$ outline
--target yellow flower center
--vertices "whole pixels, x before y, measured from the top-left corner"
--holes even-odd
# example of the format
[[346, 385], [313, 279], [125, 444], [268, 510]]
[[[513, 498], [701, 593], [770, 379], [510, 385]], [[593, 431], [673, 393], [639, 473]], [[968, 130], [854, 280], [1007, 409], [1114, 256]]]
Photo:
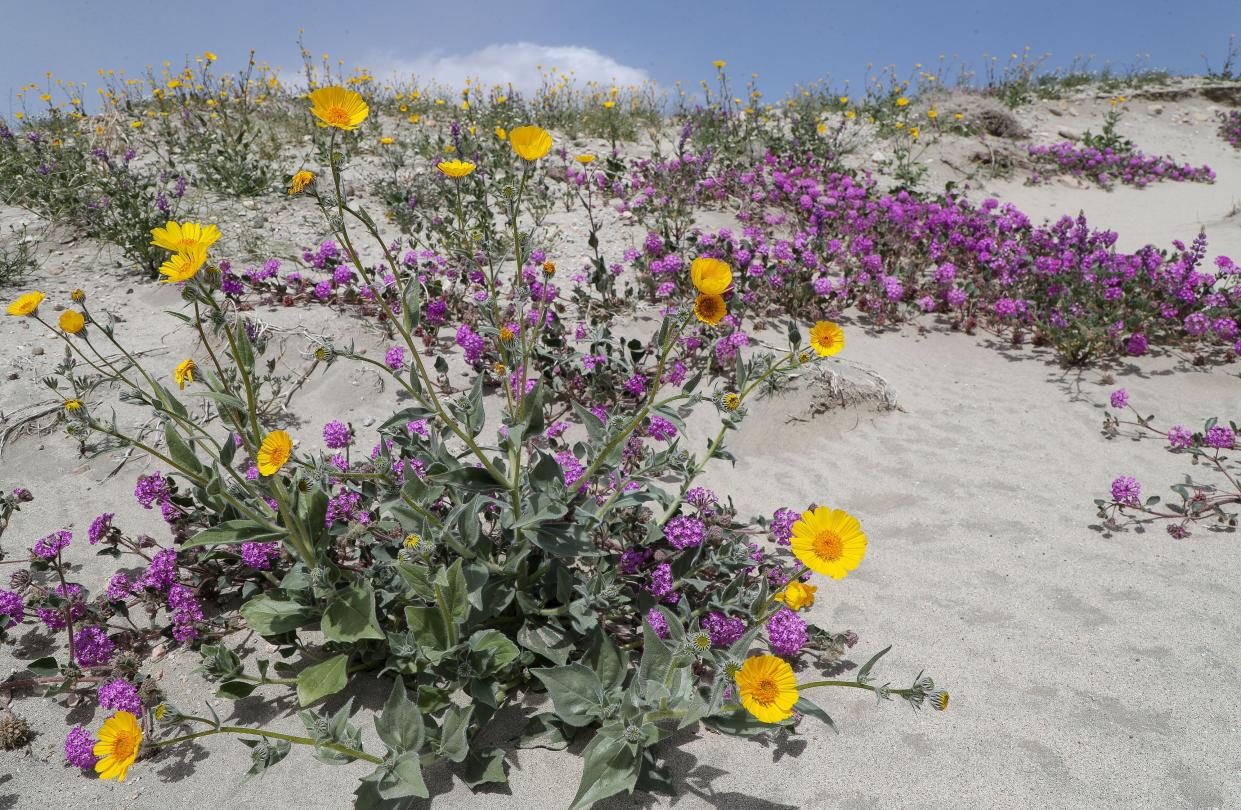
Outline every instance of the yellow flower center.
[[836, 532], [829, 530], [823, 530], [816, 535], [813, 542], [814, 553], [819, 557], [827, 561], [834, 561], [840, 558], [843, 552], [843, 541]]
[[752, 689], [753, 695], [758, 702], [766, 704], [774, 702], [778, 696], [780, 691], [776, 683], [770, 678], [762, 678], [755, 683]]
[[326, 110], [324, 116], [325, 120], [330, 124], [337, 127], [344, 127], [350, 125], [350, 116], [348, 112], [345, 108], [338, 106], [333, 106]]
[[119, 760], [124, 760], [129, 759], [136, 755], [137, 749], [140, 742], [140, 736], [128, 730], [119, 730], [114, 738], [113, 745], [112, 756]]
[[187, 237], [182, 239], [180, 243], [183, 251], [188, 251], [194, 248], [198, 243], [197, 239]]

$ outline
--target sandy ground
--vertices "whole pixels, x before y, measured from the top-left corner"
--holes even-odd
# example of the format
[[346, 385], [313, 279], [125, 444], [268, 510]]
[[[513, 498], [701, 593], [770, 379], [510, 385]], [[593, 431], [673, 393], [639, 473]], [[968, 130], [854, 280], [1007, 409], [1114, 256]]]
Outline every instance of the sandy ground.
[[[711, 468], [704, 483], [732, 496], [743, 516], [816, 502], [845, 507], [861, 517], [872, 543], [856, 574], [821, 588], [812, 618], [826, 628], [859, 632], [856, 662], [893, 643], [877, 674], [901, 687], [923, 668], [953, 694], [948, 713], [920, 713], [849, 691], [819, 695], [842, 733], [807, 722], [804, 735], [776, 745], [688, 732], [669, 759], [679, 795], [618, 797], [600, 807], [898, 808], [1221, 808], [1241, 806], [1241, 714], [1236, 607], [1241, 601], [1237, 536], [1200, 531], [1187, 541], [1172, 541], [1160, 530], [1101, 534], [1092, 503], [1118, 474], [1135, 475], [1150, 494], [1179, 479], [1184, 467], [1154, 442], [1104, 438], [1100, 430], [1108, 392], [1122, 384], [1140, 409], [1173, 424], [1237, 412], [1241, 391], [1237, 365], [1202, 371], [1173, 356], [1140, 358], [1104, 371], [1066, 372], [1040, 351], [995, 345], [988, 337], [907, 329], [876, 334], [849, 324], [846, 358], [884, 376], [902, 409], [878, 414], [863, 407], [802, 419], [811, 394], [804, 389], [756, 406], [731, 446], [740, 462]], [[171, 806], [336, 808], [348, 805], [363, 764], [326, 768], [300, 749], [262, 778], [241, 785], [249, 751], [234, 739], [212, 738], [138, 765], [122, 785], [85, 779], [60, 764], [66, 723], [98, 726], [102, 712], [25, 698], [16, 705], [39, 733], [28, 751], [0, 753], [0, 808], [166, 808]], [[1063, 183], [1031, 189], [1015, 178], [982, 184], [1036, 218], [1085, 210], [1094, 225], [1116, 228], [1125, 247], [1191, 238], [1206, 225], [1213, 250], [1241, 257], [1241, 222], [1231, 212], [1241, 194], [1241, 158], [1216, 139], [1204, 100], [1191, 98], [1153, 114], [1137, 101], [1124, 129], [1147, 152], [1167, 152], [1217, 169], [1216, 185], [1174, 184], [1108, 193]], [[112, 510], [128, 532], [163, 532], [158, 515], [136, 507], [131, 494], [138, 463], [107, 479], [115, 458], [82, 461], [66, 436], [51, 434], [20, 437], [0, 462], [0, 488], [28, 485], [37, 497], [4, 537], [5, 550], [21, 549], [52, 529], [71, 526], [82, 534], [97, 513]], [[120, 273], [98, 245], [66, 237], [49, 245], [44, 267], [31, 282], [62, 302], [73, 287], [87, 287], [96, 304], [123, 311], [133, 344], [163, 352], [177, 339], [173, 321], [161, 312], [178, 304], [172, 291]], [[581, 761], [566, 752], [513, 751], [508, 788], [475, 796], [442, 768], [427, 772], [436, 807], [566, 807], [576, 787]], [[0, 322], [0, 415], [10, 416], [44, 397], [38, 382], [59, 354], [51, 339], [15, 319]], [[381, 418], [395, 397], [338, 365], [330, 375], [313, 377], [298, 401], [309, 442], [328, 418]], [[1068, 110], [1040, 104], [1018, 113], [1040, 142], [1097, 124], [1105, 101], [1078, 101]], [[154, 665], [172, 701], [188, 711], [205, 695], [194, 653], [175, 651]], [[300, 732], [288, 702], [256, 697], [237, 703], [211, 699], [222, 717]], [[280, 325], [300, 320], [335, 334], [356, 334], [350, 322], [309, 309], [268, 313]], [[367, 714], [380, 706], [387, 689], [375, 683], [355, 696], [366, 743], [379, 746]], [[80, 581], [96, 586], [113, 571], [75, 542]], [[581, 222], [560, 216], [568, 262], [584, 240]], [[640, 229], [608, 229], [612, 254], [642, 237]], [[282, 234], [291, 246], [308, 243], [317, 232], [307, 223]], [[37, 634], [26, 634], [16, 648], [18, 660], [42, 653]], [[0, 678], [17, 667], [12, 648], [0, 648]], [[691, 447], [701, 447], [709, 424], [691, 425]], [[30, 215], [0, 208], [0, 226]], [[301, 361], [290, 345], [288, 368]], [[951, 172], [935, 162], [932, 177]], [[237, 209], [234, 222], [256, 216]]]

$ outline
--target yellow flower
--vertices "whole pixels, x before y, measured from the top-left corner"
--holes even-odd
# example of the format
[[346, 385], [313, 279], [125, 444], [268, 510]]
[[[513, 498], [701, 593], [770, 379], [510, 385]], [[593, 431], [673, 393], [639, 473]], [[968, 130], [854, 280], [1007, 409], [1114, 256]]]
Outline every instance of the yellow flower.
[[938, 115], [937, 111], [933, 109], [927, 111], [927, 117], [932, 120], [937, 119]]
[[915, 127], [910, 127], [909, 132], [912, 138], [916, 140], [919, 136], [920, 132], [919, 128]]
[[36, 291], [21, 295], [6, 308], [9, 315], [22, 316], [37, 314], [38, 306], [45, 298], [44, 293]]
[[711, 325], [717, 325], [727, 313], [727, 306], [721, 295], [705, 294], [698, 295], [694, 305], [694, 312], [699, 321]]
[[412, 114], [408, 116], [409, 123], [416, 123], [420, 122], [421, 116], [416, 114]]
[[215, 224], [205, 226], [199, 223], [191, 222], [180, 223], [170, 220], [163, 228], [154, 228], [151, 232], [153, 237], [152, 244], [173, 252], [187, 252], [201, 246], [204, 251], [217, 241], [222, 235]]
[[851, 120], [856, 118], [856, 112], [852, 110], [848, 110], [846, 113], [846, 118]]
[[937, 711], [944, 711], [948, 708], [949, 702], [949, 693], [946, 691], [937, 691], [929, 696], [931, 704]]
[[712, 63], [716, 69], [722, 69], [727, 65], [726, 61], [722, 60], [716, 60]]
[[592, 154], [583, 154], [575, 157], [575, 159], [579, 164], [586, 165], [595, 161], [596, 160], [596, 156]]
[[606, 100], [608, 101], [603, 102], [602, 106], [606, 109], [612, 109], [615, 105], [615, 101], [611, 100]]
[[77, 334], [83, 330], [85, 323], [84, 318], [81, 313], [74, 310], [67, 310], [61, 314], [59, 321], [59, 325], [62, 330], [70, 334]]
[[192, 358], [187, 358], [175, 367], [174, 372], [174, 377], [178, 385], [180, 390], [184, 390], [186, 382], [193, 382], [193, 375], [196, 369], [196, 364]]
[[506, 140], [507, 136], [507, 133], [505, 129], [501, 127], [495, 127], [494, 132], [495, 136], [500, 140]]
[[741, 403], [741, 398], [736, 392], [730, 392], [725, 394], [722, 401], [725, 408], [730, 411], [736, 411], [739, 407]]
[[294, 174], [290, 182], [290, 186], [288, 190], [288, 195], [294, 195], [300, 193], [315, 180], [315, 175], [311, 172], [307, 170], [301, 170]]
[[81, 400], [76, 399], [70, 399], [65, 401], [64, 404], [65, 409], [72, 412], [79, 410], [82, 406]]
[[791, 548], [798, 560], [813, 571], [837, 579], [843, 578], [860, 563], [865, 553], [867, 540], [858, 520], [844, 511], [820, 507], [804, 513], [792, 526]]
[[210, 51], [205, 51], [203, 55], [205, 59], [209, 62], [214, 62], [217, 58], [216, 54]]
[[136, 759], [143, 736], [136, 717], [128, 711], [118, 711], [104, 722], [99, 734], [99, 742], [94, 745], [93, 752], [99, 759], [95, 766], [95, 770], [100, 779], [123, 781], [129, 768]]
[[849, 100], [850, 99], [846, 96], [842, 96], [839, 98], [839, 102], [842, 106], [848, 104]]
[[446, 176], [455, 179], [460, 179], [465, 177], [472, 173], [476, 167], [476, 164], [455, 159], [451, 161], [445, 161], [437, 163], [437, 169]]
[[536, 126], [523, 126], [512, 130], [509, 134], [509, 141], [515, 153], [523, 159], [531, 162], [539, 159], [546, 155], [552, 147], [553, 143], [551, 135], [545, 130]]
[[732, 272], [730, 266], [725, 262], [715, 258], [698, 257], [691, 263], [691, 280], [696, 289], [704, 295], [721, 295], [728, 289], [732, 282]]
[[86, 294], [82, 289], [78, 288], [73, 291], [70, 296], [72, 300], [79, 303], [85, 300]]
[[837, 324], [827, 321], [819, 321], [812, 328], [810, 332], [810, 340], [811, 346], [819, 357], [836, 355], [844, 348], [845, 340], [843, 331]]
[[899, 107], [903, 107], [908, 106], [909, 102], [908, 98], [904, 97], [899, 97], [896, 101], [896, 105]]
[[286, 464], [291, 455], [292, 445], [289, 434], [283, 430], [277, 430], [268, 434], [263, 440], [258, 453], [257, 466], [261, 475], [268, 476], [275, 474]]
[[780, 592], [775, 595], [774, 599], [782, 602], [795, 611], [814, 605], [816, 587], [796, 580], [791, 582]]
[[176, 253], [159, 268], [159, 272], [166, 277], [162, 281], [166, 283], [184, 282], [194, 277], [206, 261], [206, 246], [200, 246], [189, 250]]
[[348, 131], [355, 130], [367, 117], [369, 113], [368, 106], [359, 93], [337, 86], [333, 86], [317, 89], [309, 94], [312, 105], [311, 112], [327, 126]]
[[415, 549], [421, 542], [421, 537], [415, 533], [409, 533], [403, 540], [403, 547], [407, 549]]
[[746, 659], [742, 667], [735, 675], [742, 704], [760, 722], [777, 723], [790, 717], [799, 697], [796, 678], [790, 665], [781, 658], [770, 655], [761, 655]]
[[555, 264], [551, 261], [544, 261], [542, 265], [542, 269], [546, 276], [554, 276], [556, 272], [556, 268]]
[[506, 325], [500, 327], [498, 335], [500, 341], [505, 342], [511, 341], [515, 337], [513, 330]]
[[391, 145], [394, 143], [394, 139], [386, 136], [379, 139], [380, 144], [385, 145]]

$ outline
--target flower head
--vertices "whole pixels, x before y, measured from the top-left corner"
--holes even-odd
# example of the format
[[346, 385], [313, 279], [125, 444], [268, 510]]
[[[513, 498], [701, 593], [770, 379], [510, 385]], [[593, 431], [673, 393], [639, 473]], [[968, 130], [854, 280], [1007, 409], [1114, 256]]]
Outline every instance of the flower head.
[[153, 239], [151, 244], [176, 253], [187, 253], [201, 247], [204, 251], [216, 242], [222, 235], [215, 224], [205, 226], [200, 223], [190, 222], [179, 223], [169, 220], [163, 228], [157, 227], [152, 230]]
[[843, 331], [837, 324], [827, 321], [819, 321], [811, 329], [810, 338], [811, 346], [819, 357], [836, 355], [844, 348], [845, 340]]
[[288, 191], [288, 195], [292, 195], [299, 194], [315, 180], [315, 175], [311, 172], [307, 170], [300, 170], [294, 174], [291, 179]]
[[206, 260], [206, 247], [201, 245], [187, 251], [174, 254], [170, 259], [161, 265], [159, 272], [166, 277], [162, 281], [168, 283], [177, 283], [187, 281], [195, 276], [202, 267]]
[[798, 560], [813, 571], [837, 579], [843, 578], [859, 564], [866, 552], [867, 540], [858, 520], [844, 511], [819, 507], [813, 510], [805, 512], [792, 528], [791, 548]]
[[258, 453], [257, 466], [261, 475], [270, 476], [279, 471], [289, 460], [292, 448], [292, 443], [289, 434], [283, 430], [277, 430], [268, 434], [263, 440]]
[[701, 294], [695, 299], [694, 312], [698, 320], [709, 325], [717, 325], [727, 313], [727, 306], [722, 296], [711, 294]]
[[75, 310], [66, 310], [61, 315], [59, 319], [59, 326], [65, 332], [71, 334], [77, 334], [84, 328], [85, 322], [83, 315]]
[[196, 364], [192, 358], [188, 358], [176, 366], [174, 370], [174, 377], [178, 385], [180, 390], [184, 390], [186, 382], [193, 382], [193, 375], [196, 369]]
[[776, 594], [773, 598], [784, 603], [791, 609], [795, 611], [814, 605], [817, 587], [803, 583], [797, 579], [787, 585], [785, 589]]
[[95, 769], [100, 779], [123, 781], [129, 768], [136, 759], [143, 736], [135, 715], [127, 711], [118, 711], [104, 722], [99, 735], [100, 739], [93, 749], [94, 755], [101, 758], [95, 765]]
[[369, 113], [368, 106], [359, 93], [337, 86], [316, 89], [309, 95], [312, 105], [311, 112], [326, 126], [348, 131], [355, 130], [367, 117]]
[[732, 283], [733, 277], [731, 267], [725, 262], [713, 258], [699, 257], [692, 262], [690, 271], [692, 282], [700, 294], [721, 296]]
[[596, 156], [592, 154], [583, 154], [575, 156], [575, 161], [582, 165], [586, 165], [595, 161], [596, 160]]
[[541, 158], [549, 152], [553, 144], [551, 135], [545, 130], [536, 126], [522, 126], [509, 131], [509, 141], [515, 153], [524, 160], [532, 162]]
[[780, 722], [791, 716], [793, 707], [799, 698], [795, 675], [791, 667], [786, 661], [770, 654], [748, 658], [735, 676], [743, 706], [760, 721], [770, 723]]
[[465, 177], [472, 173], [476, 168], [476, 164], [458, 159], [450, 161], [445, 161], [437, 163], [437, 169], [446, 176], [455, 179], [460, 179]]
[[7, 306], [7, 314], [17, 316], [25, 316], [36, 314], [40, 303], [45, 299], [44, 293], [38, 291], [34, 291], [20, 296]]

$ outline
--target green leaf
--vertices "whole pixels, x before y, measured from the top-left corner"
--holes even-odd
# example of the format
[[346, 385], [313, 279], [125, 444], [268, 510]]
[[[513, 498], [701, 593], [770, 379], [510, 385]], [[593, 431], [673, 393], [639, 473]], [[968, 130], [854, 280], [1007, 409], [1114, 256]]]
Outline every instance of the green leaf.
[[530, 718], [526, 725], [522, 735], [517, 744], [517, 748], [523, 749], [530, 748], [542, 748], [557, 751], [567, 748], [570, 742], [562, 728], [559, 719], [552, 712], [544, 712]]
[[648, 622], [643, 622], [643, 650], [636, 678], [636, 683], [643, 684], [648, 681], [662, 679], [671, 663], [672, 657], [672, 652], [665, 643], [655, 632]]
[[260, 595], [246, 602], [240, 609], [240, 613], [250, 629], [264, 636], [279, 635], [297, 629], [310, 623], [319, 614], [315, 609], [289, 600], [280, 600], [267, 595]]
[[347, 685], [347, 666], [348, 656], [340, 654], [328, 660], [307, 668], [297, 675], [297, 692], [300, 705], [307, 706], [322, 698], [340, 691]]
[[461, 775], [463, 782], [472, 789], [482, 784], [491, 783], [507, 783], [507, 766], [504, 753], [500, 748], [488, 751], [480, 753], [471, 752], [464, 761], [464, 771]]
[[406, 622], [423, 652], [433, 663], [437, 663], [452, 646], [449, 640], [448, 630], [445, 626], [439, 608], [430, 606], [406, 606], [405, 611]]
[[580, 664], [576, 663], [559, 667], [531, 669], [532, 673], [544, 684], [552, 698], [556, 713], [563, 722], [575, 727], [584, 727], [600, 716], [604, 700], [602, 683], [595, 672]]
[[330, 601], [322, 619], [321, 629], [326, 640], [349, 643], [365, 639], [381, 640], [385, 638], [376, 616], [375, 593], [369, 582], [356, 582], [337, 592]]
[[834, 731], [840, 733], [831, 717], [821, 708], [811, 700], [804, 696], [800, 696], [793, 708], [794, 711], [805, 715], [815, 717], [821, 721]]
[[619, 688], [623, 683], [627, 673], [627, 667], [620, 652], [616, 647], [607, 633], [600, 629], [594, 635], [591, 646], [588, 650], [584, 659], [584, 663], [596, 672], [604, 686], [607, 690]]
[[876, 654], [859, 669], [856, 678], [857, 682], [863, 684], [868, 682], [870, 673], [876, 663], [891, 649], [891, 644]]
[[468, 645], [470, 650], [469, 659], [475, 670], [481, 676], [490, 676], [505, 668], [520, 655], [520, 650], [507, 636], [495, 629], [478, 630], [469, 638]]
[[393, 687], [381, 713], [374, 718], [374, 725], [380, 738], [390, 750], [398, 754], [409, 752], [417, 753], [421, 747], [425, 736], [425, 729], [422, 715], [417, 705], [409, 700], [402, 679], [398, 677], [394, 680]]
[[287, 536], [284, 532], [274, 533], [254, 521], [238, 519], [226, 521], [196, 534], [179, 547], [184, 550], [203, 546], [239, 544], [245, 542], [270, 540]]
[[556, 664], [563, 665], [567, 663], [569, 652], [573, 648], [573, 643], [559, 626], [527, 620], [517, 633], [516, 640], [521, 646], [546, 658]]
[[183, 466], [195, 472], [201, 471], [204, 467], [194, 452], [174, 427], [170, 421], [165, 423], [164, 429], [165, 439], [171, 458]]
[[242, 699], [250, 696], [258, 685], [254, 682], [238, 680], [231, 680], [220, 685], [216, 692], [216, 696], [223, 698], [234, 700]]
[[632, 792], [638, 777], [638, 755], [622, 736], [606, 736], [601, 733], [595, 736], [583, 751], [584, 765], [579, 787], [570, 809], [588, 808], [596, 802], [626, 790]]
[[453, 705], [447, 709], [442, 720], [438, 753], [451, 761], [460, 763], [465, 760], [469, 753], [468, 731], [471, 718], [474, 710], [474, 706], [459, 706]]
[[60, 667], [54, 656], [46, 656], [35, 660], [26, 665], [26, 669], [38, 677], [49, 677], [58, 674]]
[[456, 622], [464, 622], [469, 615], [469, 591], [462, 569], [462, 560], [458, 557], [450, 567], [435, 577], [435, 584], [440, 586], [437, 590], [437, 598]]

